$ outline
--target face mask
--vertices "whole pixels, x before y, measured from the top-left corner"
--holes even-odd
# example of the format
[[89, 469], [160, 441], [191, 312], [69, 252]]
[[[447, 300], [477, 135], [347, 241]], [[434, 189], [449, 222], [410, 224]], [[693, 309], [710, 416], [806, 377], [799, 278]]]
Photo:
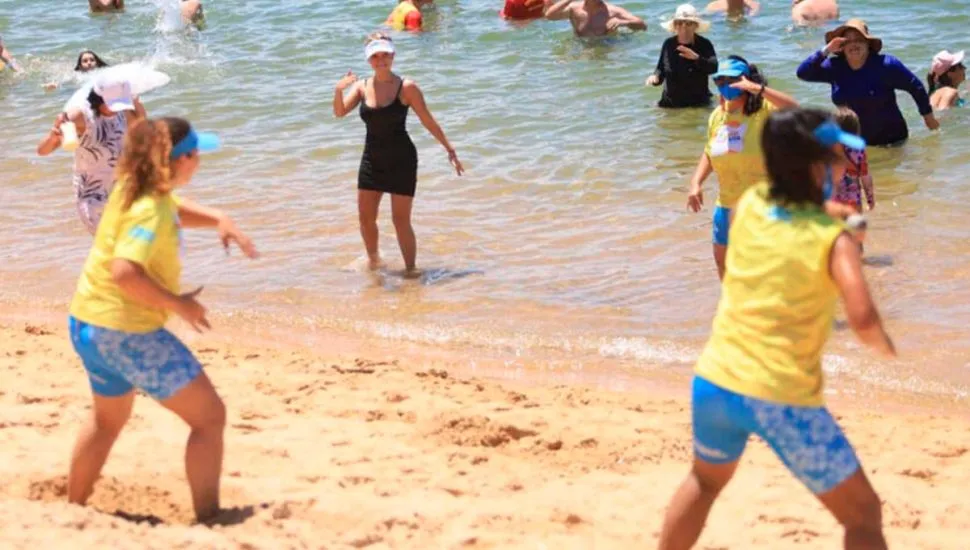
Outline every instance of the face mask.
[[739, 89], [733, 88], [728, 84], [716, 86], [720, 94], [725, 100], [730, 101], [736, 99], [742, 95], [743, 91]]

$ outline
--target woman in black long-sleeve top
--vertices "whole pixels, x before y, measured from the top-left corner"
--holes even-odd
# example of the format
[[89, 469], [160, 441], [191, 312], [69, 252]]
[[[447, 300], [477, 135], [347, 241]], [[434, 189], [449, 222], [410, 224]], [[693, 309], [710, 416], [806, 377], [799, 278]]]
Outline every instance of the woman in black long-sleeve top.
[[708, 30], [710, 23], [700, 19], [696, 8], [689, 4], [683, 4], [677, 8], [674, 18], [663, 25], [667, 30], [677, 34], [664, 41], [655, 72], [647, 79], [646, 84], [653, 86], [665, 85], [658, 106], [665, 108], [698, 107], [708, 106], [712, 97], [708, 87], [708, 77], [716, 72], [718, 63], [715, 50], [711, 42], [696, 32]]

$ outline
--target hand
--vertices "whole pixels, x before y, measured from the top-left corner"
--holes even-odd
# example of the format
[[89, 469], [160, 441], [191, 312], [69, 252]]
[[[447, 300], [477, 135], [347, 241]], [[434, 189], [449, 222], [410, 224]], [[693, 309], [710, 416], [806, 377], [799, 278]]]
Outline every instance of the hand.
[[239, 230], [231, 219], [227, 217], [220, 221], [217, 228], [219, 236], [227, 255], [229, 254], [230, 247], [230, 243], [234, 242], [247, 257], [251, 259], [255, 259], [259, 257], [259, 253], [249, 237]]
[[66, 112], [60, 112], [56, 118], [54, 125], [52, 129], [52, 134], [58, 137], [62, 137], [61, 125], [70, 120]]
[[692, 184], [690, 190], [688, 197], [687, 206], [688, 209], [693, 212], [699, 212], [702, 208], [704, 203], [703, 198], [703, 192], [700, 185]]
[[753, 95], [760, 93], [762, 88], [762, 84], [755, 83], [750, 80], [746, 77], [742, 75], [740, 78], [740, 80], [730, 85], [730, 87], [744, 91], [749, 93]]
[[457, 154], [455, 150], [451, 149], [452, 150], [448, 150], [449, 161], [455, 169], [458, 176], [463, 175], [464, 171], [463, 165], [458, 158]]
[[822, 52], [827, 55], [835, 54], [841, 52], [847, 39], [844, 37], [836, 37], [826, 45]]
[[679, 53], [680, 57], [690, 60], [694, 61], [699, 59], [701, 57], [689, 47], [685, 45], [680, 45], [676, 48]]
[[931, 130], [937, 130], [940, 126], [939, 121], [935, 118], [934, 114], [931, 113], [923, 117], [926, 127]]
[[348, 70], [347, 74], [339, 80], [336, 86], [337, 90], [344, 91], [347, 87], [351, 85], [357, 81], [357, 76], [352, 73], [352, 70]]
[[201, 286], [190, 293], [185, 293], [180, 295], [174, 311], [178, 315], [188, 323], [198, 332], [203, 332], [203, 328], [208, 329], [212, 328], [205, 316], [207, 310], [196, 299], [203, 289]]
[[615, 18], [610, 18], [606, 24], [606, 28], [607, 32], [614, 32], [622, 26], [623, 22], [621, 19]]
[[645, 80], [645, 85], [650, 86], [658, 86], [662, 83], [661, 82], [658, 76], [654, 74], [655, 75], [651, 75]]

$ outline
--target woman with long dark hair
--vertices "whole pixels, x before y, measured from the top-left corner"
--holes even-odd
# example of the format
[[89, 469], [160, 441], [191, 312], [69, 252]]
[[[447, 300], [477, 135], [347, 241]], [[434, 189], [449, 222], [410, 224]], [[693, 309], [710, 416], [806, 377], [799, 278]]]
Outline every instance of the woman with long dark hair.
[[841, 178], [848, 165], [844, 148], [864, 149], [865, 140], [842, 131], [829, 112], [813, 109], [787, 109], [769, 115], [760, 138], [767, 179], [746, 191], [737, 204], [721, 297], [710, 338], [697, 362], [692, 386], [693, 466], [669, 504], [660, 540], [660, 550], [685, 550], [692, 547], [699, 537], [715, 499], [731, 479], [752, 433], [766, 442], [794, 476], [810, 489], [845, 528], [845, 548], [885, 549], [880, 502], [847, 438], [824, 404], [822, 354], [833, 324], [840, 294], [849, 324], [863, 342], [884, 356], [895, 357], [895, 349], [883, 326], [863, 274], [859, 246], [842, 224], [825, 213], [825, 188]]
[[79, 217], [89, 233], [94, 234], [115, 180], [114, 170], [121, 153], [125, 134], [134, 123], [146, 117], [145, 109], [132, 93], [129, 81], [107, 77], [95, 80], [84, 108], [71, 112], [58, 114], [53, 127], [37, 149], [38, 155], [47, 156], [62, 146], [64, 136], [62, 126], [68, 122], [73, 123], [79, 142], [74, 152], [74, 171], [72, 180]]
[[963, 51], [954, 53], [944, 50], [935, 55], [931, 63], [931, 68], [927, 76], [928, 89], [930, 96], [930, 103], [934, 110], [943, 110], [956, 106], [963, 106], [964, 102], [959, 93], [959, 87], [966, 79], [966, 70], [963, 63], [965, 55]]

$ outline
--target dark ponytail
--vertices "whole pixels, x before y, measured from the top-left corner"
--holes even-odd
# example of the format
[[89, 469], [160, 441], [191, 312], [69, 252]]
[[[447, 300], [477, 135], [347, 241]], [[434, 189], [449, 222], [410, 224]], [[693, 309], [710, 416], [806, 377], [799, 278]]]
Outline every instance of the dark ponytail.
[[[746, 76], [747, 79], [756, 84], [767, 86], [767, 80], [756, 65], [750, 63], [742, 57], [737, 55], [731, 55], [727, 58], [743, 62], [749, 67], [749, 75]], [[761, 110], [763, 106], [764, 99], [762, 94], [752, 94], [745, 92], [746, 97], [743, 109], [744, 115], [749, 116]]]
[[927, 75], [928, 93], [931, 94], [936, 90], [946, 87], [954, 87], [949, 75], [949, 71], [941, 75], [937, 76], [932, 71]]

